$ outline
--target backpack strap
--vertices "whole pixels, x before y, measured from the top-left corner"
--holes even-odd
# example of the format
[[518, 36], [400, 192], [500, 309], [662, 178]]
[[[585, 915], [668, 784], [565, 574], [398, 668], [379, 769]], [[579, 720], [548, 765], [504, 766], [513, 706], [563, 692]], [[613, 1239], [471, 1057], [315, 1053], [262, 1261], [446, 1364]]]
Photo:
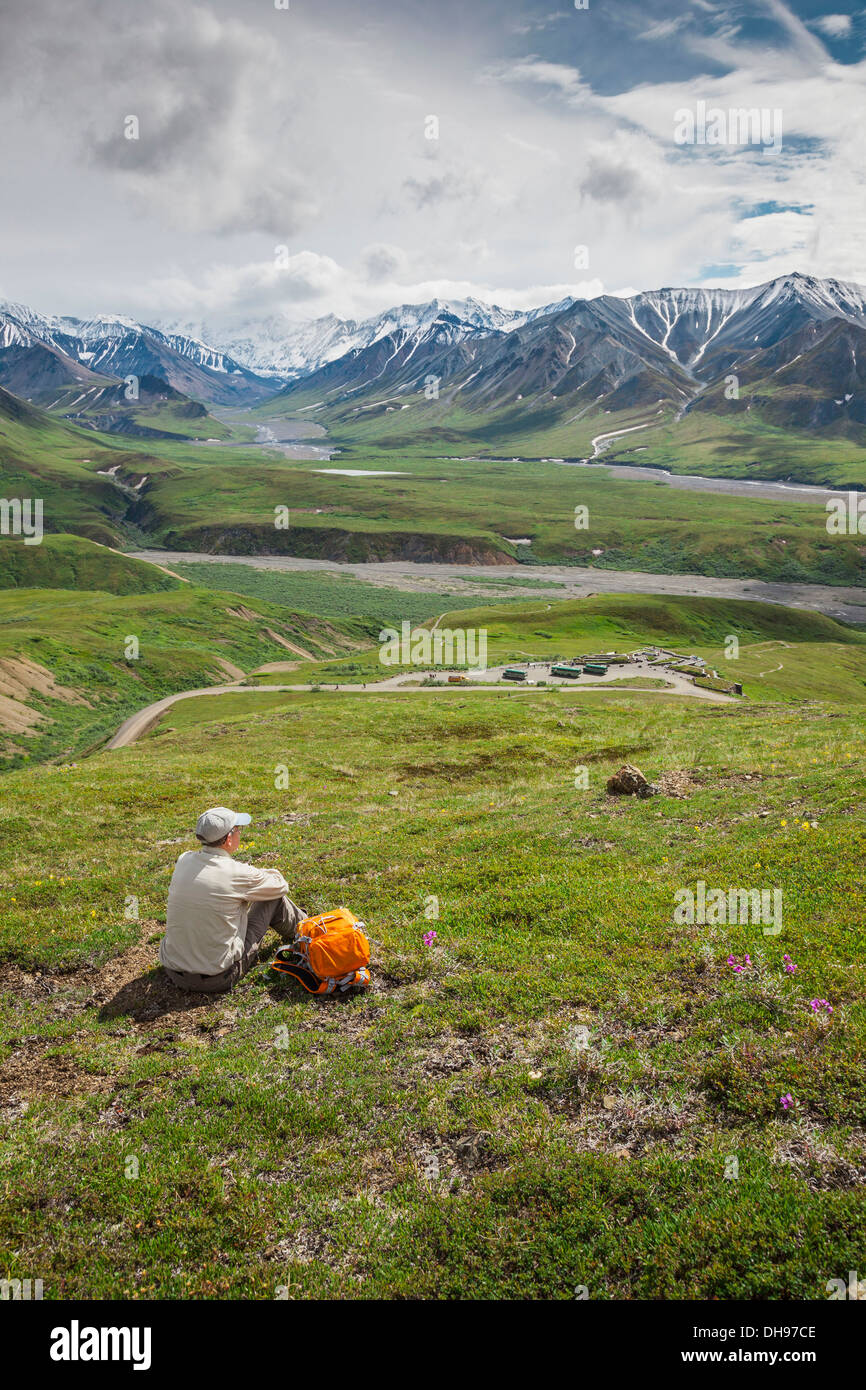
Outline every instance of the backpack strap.
[[316, 994], [326, 992], [326, 988], [321, 980], [306, 966], [300, 960], [278, 955], [271, 961], [271, 969], [278, 974], [290, 976], [299, 982], [309, 993]]

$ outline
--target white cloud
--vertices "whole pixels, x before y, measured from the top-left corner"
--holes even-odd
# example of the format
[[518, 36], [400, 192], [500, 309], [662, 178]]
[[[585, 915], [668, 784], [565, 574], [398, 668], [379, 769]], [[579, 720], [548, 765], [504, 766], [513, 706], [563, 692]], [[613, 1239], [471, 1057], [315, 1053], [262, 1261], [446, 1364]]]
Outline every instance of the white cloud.
[[524, 37], [530, 33], [545, 30], [562, 21], [572, 17], [566, 12], [559, 11], [546, 14], [536, 19], [518, 21], [509, 26], [510, 32]]
[[803, 22], [783, 0], [763, 0], [770, 13], [787, 37], [794, 52], [806, 63], [822, 63], [826, 57], [826, 53], [822, 45], [809, 30]]
[[575, 93], [583, 86], [579, 70], [573, 67], [540, 59], [536, 57], [529, 57], [513, 63], [490, 69], [486, 75], [492, 80], [501, 82], [528, 83], [554, 88], [565, 93]]
[[[761, 0], [775, 27], [771, 45], [744, 38], [738, 8], [697, 0], [678, 8], [620, 0], [609, 12], [621, 26], [622, 48], [598, 38], [603, 8], [526, 18], [526, 4], [460, 6], [460, 25], [446, 23], [449, 8], [380, 2], [362, 17], [348, 0], [276, 13], [268, 4], [205, 0], [179, 9], [169, 0], [120, 9], [115, 0], [40, 0], [7, 25], [0, 62], [0, 119], [16, 159], [8, 161], [0, 217], [5, 292], [47, 311], [91, 313], [100, 310], [215, 320], [267, 315], [363, 317], [398, 302], [471, 295], [522, 308], [575, 294], [579, 275], [594, 287], [694, 283], [708, 264], [734, 262], [742, 283], [758, 283], [770, 265], [861, 279], [864, 185], [858, 132], [866, 119], [866, 64], [837, 64], [819, 36], [839, 15], [808, 28], [781, 0]], [[778, 157], [744, 149], [684, 149], [673, 142], [674, 113], [701, 100], [723, 107], [781, 107], [785, 142]], [[768, 203], [808, 208], [804, 213], [742, 220], [743, 210]], [[141, 141], [122, 140], [122, 117], [132, 111], [141, 118]], [[439, 140], [424, 138], [428, 114], [439, 116]], [[589, 247], [589, 268], [575, 269], [575, 246]], [[285, 268], [275, 265], [274, 246], [290, 248]], [[522, 23], [534, 34], [524, 45], [514, 28]]]
[[638, 35], [643, 40], [656, 41], [671, 37], [680, 30], [687, 21], [686, 16], [676, 16], [655, 23]]
[[852, 19], [850, 15], [842, 14], [830, 14], [816, 18], [811, 22], [813, 26], [830, 37], [836, 38], [845, 37], [852, 31]]
[[238, 267], [227, 263], [209, 266], [199, 277], [187, 278], [176, 275], [153, 280], [137, 288], [131, 304], [134, 314], [145, 321], [165, 320], [179, 323], [195, 335], [207, 337], [208, 331], [228, 331], [253, 319], [279, 317], [295, 322], [332, 313], [345, 318], [364, 319], [400, 303], [423, 303], [435, 298], [454, 300], [472, 298], [509, 308], [526, 309], [572, 297], [594, 297], [605, 292], [604, 282], [596, 278], [530, 284], [520, 288], [482, 280], [436, 277], [415, 279], [384, 275], [362, 279], [354, 269], [307, 252], [295, 256], [287, 269], [278, 269], [271, 263], [253, 263]]

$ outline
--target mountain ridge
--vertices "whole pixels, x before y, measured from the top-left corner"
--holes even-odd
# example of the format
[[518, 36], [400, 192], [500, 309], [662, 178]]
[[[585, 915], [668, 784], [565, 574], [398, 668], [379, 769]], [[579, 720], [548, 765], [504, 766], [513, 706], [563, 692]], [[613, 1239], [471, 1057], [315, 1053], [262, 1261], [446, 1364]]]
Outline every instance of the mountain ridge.
[[[866, 331], [866, 290], [858, 284], [792, 272], [751, 288], [664, 287], [631, 295], [568, 299], [521, 312], [470, 298], [399, 305], [359, 322], [329, 315], [289, 327], [275, 314], [232, 343], [205, 341], [176, 325], [151, 326], [122, 315], [102, 314], [89, 319], [41, 315], [21, 304], [0, 304], [0, 384], [27, 400], [74, 409], [73, 391], [94, 392], [131, 374], [159, 379], [194, 402], [283, 414], [299, 408], [376, 416], [417, 404], [417, 396], [440, 403], [431, 414], [509, 412], [532, 416], [544, 411], [567, 420], [567, 413], [658, 407], [657, 414], [729, 409], [721, 383], [751, 383], [781, 374], [807, 351], [814, 369], [812, 382], [782, 376], [769, 409], [775, 424], [819, 430], [840, 428], [839, 418], [814, 391], [846, 400], [845, 428], [857, 438], [866, 418], [860, 401], [856, 349], [859, 331]], [[830, 380], [834, 370], [841, 372], [853, 392]], [[833, 337], [840, 323], [858, 332]]]
[[[223, 405], [241, 405], [268, 395], [273, 389], [272, 383], [247, 370], [223, 351], [182, 335], [164, 333], [159, 329], [118, 314], [86, 319], [38, 314], [21, 304], [0, 303], [0, 384], [26, 397], [40, 395], [44, 401], [54, 386], [107, 384], [125, 380], [129, 375], [159, 377], [176, 390], [194, 400]], [[14, 375], [18, 387], [10, 386]]]
[[[676, 422], [692, 409], [735, 411], [728, 398], [759, 417], [764, 406], [774, 427], [841, 432], [865, 441], [862, 402], [850, 400], [859, 388], [855, 338], [866, 329], [866, 292], [859, 285], [792, 274], [746, 290], [663, 289], [625, 298], [610, 296], [571, 300], [506, 330], [483, 332], [459, 325], [459, 353], [444, 332], [450, 316], [444, 314], [413, 334], [394, 335], [349, 354], [283, 387], [264, 408], [283, 414], [302, 407], [333, 422], [393, 413], [431, 400], [437, 403], [426, 414], [428, 428], [450, 428], [456, 414], [496, 417], [496, 422], [540, 419], [563, 425], [590, 412], [645, 411]], [[793, 365], [805, 350], [812, 354], [813, 379], [782, 378], [787, 393], [772, 389], [773, 401], [743, 397], [740, 389]], [[830, 399], [846, 396], [846, 419], [825, 405], [821, 392]], [[832, 378], [840, 370], [854, 390], [841, 390]], [[851, 330], [840, 347], [839, 324]]]

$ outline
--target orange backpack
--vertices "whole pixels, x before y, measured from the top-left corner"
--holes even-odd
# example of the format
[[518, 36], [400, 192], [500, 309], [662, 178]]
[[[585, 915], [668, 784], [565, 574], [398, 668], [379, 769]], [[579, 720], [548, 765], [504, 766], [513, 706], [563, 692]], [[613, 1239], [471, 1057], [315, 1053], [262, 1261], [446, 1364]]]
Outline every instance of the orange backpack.
[[272, 969], [278, 973], [292, 975], [312, 994], [330, 994], [337, 990], [344, 991], [352, 987], [368, 988], [371, 982], [369, 969], [370, 944], [364, 929], [365, 924], [358, 921], [350, 911], [342, 907], [335, 911], [302, 921], [298, 926], [296, 941], [279, 949], [272, 962]]

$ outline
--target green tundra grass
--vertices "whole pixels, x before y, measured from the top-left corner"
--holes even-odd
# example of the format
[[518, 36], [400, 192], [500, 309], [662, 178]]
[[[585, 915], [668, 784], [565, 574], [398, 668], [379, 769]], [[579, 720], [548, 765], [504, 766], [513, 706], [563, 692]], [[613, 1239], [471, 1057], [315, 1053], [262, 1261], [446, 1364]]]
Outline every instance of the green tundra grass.
[[157, 566], [140, 561], [82, 537], [62, 534], [47, 534], [38, 545], [26, 545], [14, 539], [0, 543], [0, 590], [36, 588], [64, 589], [82, 591], [100, 590], [112, 594], [149, 593], [181, 588], [181, 582]]
[[[857, 535], [827, 535], [827, 513], [819, 500], [781, 501], [670, 489], [661, 479], [622, 480], [602, 467], [581, 469], [535, 459], [445, 457], [459, 447], [413, 437], [387, 448], [382, 442], [347, 441], [334, 465], [393, 473], [393, 477], [347, 477], [322, 472], [323, 462], [285, 458], [279, 450], [162, 440], [124, 440], [73, 427], [3, 393], [0, 397], [0, 492], [4, 498], [41, 498], [46, 533], [70, 532], [118, 548], [156, 547], [233, 554], [284, 554], [352, 561], [406, 559], [509, 566], [546, 562], [621, 569], [851, 585], [864, 582], [864, 550]], [[674, 465], [665, 451], [652, 453], [643, 433], [624, 436], [622, 457]], [[746, 437], [731, 444], [724, 471], [734, 476], [765, 476], [751, 467]], [[678, 471], [707, 473], [698, 421], [694, 456], [684, 452]], [[275, 526], [278, 508], [288, 509], [289, 526]], [[793, 464], [784, 471], [781, 454], [777, 476], [800, 476]], [[621, 421], [603, 417], [597, 430], [621, 427]], [[648, 452], [631, 456], [638, 439]], [[743, 427], [734, 420], [723, 425], [729, 432]], [[22, 542], [3, 536], [0, 547]]]
[[157, 699], [180, 690], [230, 682], [261, 665], [275, 661], [328, 656], [364, 649], [370, 642], [370, 623], [360, 619], [323, 619], [234, 594], [205, 591], [177, 583], [169, 592], [109, 594], [100, 590], [21, 588], [0, 590], [0, 770], [25, 761], [77, 757], [103, 744], [130, 713]]
[[[861, 703], [866, 695], [866, 635], [815, 613], [750, 602], [603, 594], [570, 602], [510, 600], [497, 606], [442, 611], [454, 601], [448, 595], [408, 594], [342, 579], [246, 572], [244, 567], [188, 565], [187, 573], [216, 568], [224, 585], [238, 583], [241, 592], [193, 587], [158, 569], [79, 541], [73, 548], [57, 545], [57, 574], [95, 584], [115, 583], [122, 592], [24, 588], [0, 589], [0, 769], [46, 759], [67, 761], [101, 747], [128, 715], [168, 694], [243, 679], [253, 684], [372, 684], [405, 669], [380, 663], [379, 632], [404, 620], [429, 626], [435, 613], [444, 629], [470, 628], [488, 633], [488, 663], [565, 658], [596, 651], [631, 650], [651, 642], [703, 656], [727, 682], [743, 682], [747, 699], [785, 702], [809, 697]], [[149, 581], [151, 574], [176, 587], [164, 592], [128, 593], [123, 588]], [[739, 643], [735, 656], [727, 655], [731, 636]], [[324, 617], [310, 611], [319, 599]]]
[[[864, 1267], [866, 1115], [863, 1086], [864, 1009], [862, 708], [839, 704], [701, 706], [658, 696], [417, 692], [404, 695], [250, 694], [185, 702], [138, 746], [71, 765], [14, 770], [0, 783], [2, 844], [0, 1159], [0, 1275], [43, 1278], [46, 1298], [506, 1298], [825, 1299], [827, 1281]], [[200, 808], [217, 802], [250, 810], [249, 859], [284, 869], [296, 900], [312, 912], [344, 902], [366, 921], [373, 943], [373, 992], [350, 1000], [318, 1001], [256, 969], [228, 998], [209, 1000], [175, 991], [155, 968], [169, 878]], [[677, 925], [673, 915], [679, 890], [706, 886], [781, 889], [784, 915], [777, 936], [755, 923]], [[644, 802], [607, 796], [606, 778], [628, 759], [669, 792]], [[286, 766], [290, 790], [274, 786]]]
[[488, 460], [516, 455], [522, 458], [589, 458], [597, 436], [616, 431], [635, 431], [605, 444], [605, 455], [622, 461], [657, 465], [678, 473], [799, 481], [862, 489], [866, 483], [866, 452], [861, 441], [828, 431], [816, 433], [773, 425], [750, 400], [750, 391], [745, 388], [738, 403], [720, 401], [716, 392], [713, 412], [703, 408], [703, 402], [681, 416], [666, 406], [635, 406], [614, 411], [598, 410], [592, 403], [576, 410], [573, 403], [546, 401], [543, 405], [513, 404], [491, 410], [468, 410], [447, 393], [433, 402], [420, 391], [401, 398], [402, 408], [389, 407], [390, 397], [374, 409], [350, 402], [308, 411], [317, 394], [294, 391], [289, 399], [268, 401], [255, 408], [253, 416], [296, 415], [300, 407], [309, 412], [298, 417], [326, 425], [331, 441], [346, 454], [417, 451], [432, 456], [472, 454]]
[[727, 416], [694, 411], [676, 422], [670, 421], [611, 442], [606, 458], [666, 468], [676, 473], [695, 473], [707, 476], [806, 482], [838, 488], [863, 490], [866, 485], [866, 448], [849, 439], [782, 430], [755, 416]]
[[[747, 698], [760, 701], [795, 701], [812, 698], [858, 703], [866, 702], [866, 635], [820, 614], [749, 601], [601, 594], [577, 600], [542, 602], [515, 599], [502, 606], [455, 610], [440, 615], [441, 629], [473, 629], [487, 634], [487, 665], [534, 660], [549, 661], [602, 652], [628, 653], [648, 643], [703, 657], [728, 682], [742, 683]], [[382, 666], [377, 648], [325, 661], [299, 663], [293, 670], [254, 677], [261, 684], [349, 683], [370, 682], [417, 668], [399, 665]]]
[[[231, 554], [284, 554], [352, 561], [404, 558], [464, 564], [564, 563], [659, 573], [689, 573], [797, 582], [863, 583], [864, 563], [859, 537], [826, 533], [827, 513], [821, 501], [777, 501], [672, 489], [661, 480], [621, 480], [602, 467], [576, 468], [545, 462], [430, 458], [412, 449], [390, 455], [353, 452], [339, 458], [339, 466], [384, 470], [396, 476], [350, 477], [322, 473], [320, 463], [260, 458], [241, 467], [186, 459], [182, 468], [165, 468], [152, 478], [135, 513], [152, 546]], [[275, 507], [288, 507], [290, 526], [275, 529]]]
[[[420, 623], [449, 609], [478, 606], [477, 597], [444, 592], [434, 587], [420, 591], [403, 590], [358, 579], [354, 575], [332, 570], [310, 571], [284, 571], [256, 568], [251, 565], [197, 562], [171, 562], [172, 571], [198, 587], [243, 594], [326, 618], [359, 618], [369, 623], [373, 638], [384, 623], [399, 622], [405, 619]], [[555, 591], [563, 586], [554, 582], [534, 580], [523, 571], [515, 580], [504, 570], [502, 580], [464, 576], [470, 582], [497, 590], [496, 602], [509, 601], [509, 589], [516, 585]]]

